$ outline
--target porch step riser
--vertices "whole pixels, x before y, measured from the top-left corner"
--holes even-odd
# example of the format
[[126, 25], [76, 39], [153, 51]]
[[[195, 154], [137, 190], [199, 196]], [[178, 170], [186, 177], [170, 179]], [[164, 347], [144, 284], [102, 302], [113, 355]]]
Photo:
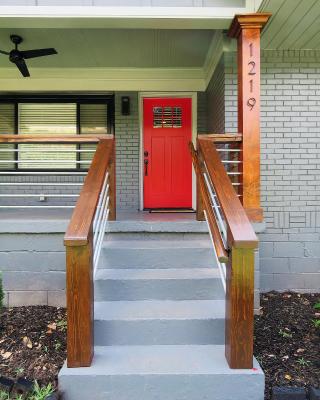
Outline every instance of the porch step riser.
[[132, 248], [128, 249], [116, 248], [102, 248], [101, 257], [99, 265], [100, 268], [176, 268], [211, 268], [215, 266], [214, 256], [212, 248], [190, 248], [186, 247], [168, 248]]
[[59, 385], [62, 392], [65, 387], [69, 390], [63, 400], [82, 400], [93, 399], [94, 392], [94, 400], [187, 400], [236, 400], [263, 400], [263, 377], [233, 375], [182, 375], [176, 376], [172, 375], [154, 376], [106, 376], [86, 377], [80, 376], [68, 377], [61, 376], [59, 380]]
[[64, 400], [86, 400], [90, 399], [99, 400], [264, 400], [264, 376], [258, 364], [254, 359], [254, 370], [230, 370], [226, 362], [224, 354], [224, 346], [108, 346], [108, 347], [95, 347], [95, 357], [91, 368], [68, 369], [64, 366], [59, 375], [59, 389], [63, 392], [67, 388]]
[[224, 319], [198, 319], [179, 320], [157, 319], [155, 320], [147, 320], [125, 321], [118, 320], [106, 321], [96, 320], [94, 324], [95, 332], [95, 345], [101, 346], [120, 345], [182, 345], [193, 344], [197, 345], [220, 344], [224, 344]]
[[159, 242], [164, 241], [177, 241], [178, 243], [182, 243], [185, 241], [207, 241], [210, 246], [210, 238], [208, 233], [184, 233], [186, 232], [179, 233], [175, 233], [157, 232], [153, 233], [147, 232], [131, 232], [129, 233], [117, 232], [115, 233], [107, 233], [105, 237], [105, 243], [112, 241], [122, 241], [120, 240], [129, 241], [138, 241], [136, 240], [145, 241], [149, 241], [151, 240]]
[[225, 296], [220, 279], [180, 279], [136, 280], [99, 280], [95, 281], [95, 301], [107, 301], [130, 300], [211, 300], [222, 300]]

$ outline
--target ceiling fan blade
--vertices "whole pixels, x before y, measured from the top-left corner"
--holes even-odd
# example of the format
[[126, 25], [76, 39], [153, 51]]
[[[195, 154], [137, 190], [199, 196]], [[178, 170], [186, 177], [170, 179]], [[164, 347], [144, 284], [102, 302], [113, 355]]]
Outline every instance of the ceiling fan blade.
[[9, 55], [11, 53], [1, 50], [0, 49], [0, 53], [5, 55]]
[[20, 59], [15, 62], [15, 63], [21, 73], [24, 77], [29, 77], [30, 75], [28, 68], [24, 60], [25, 59]]
[[46, 48], [42, 49], [38, 49], [32, 50], [20, 51], [21, 56], [25, 59], [27, 59], [45, 56], [56, 54], [57, 54], [57, 51], [53, 48]]

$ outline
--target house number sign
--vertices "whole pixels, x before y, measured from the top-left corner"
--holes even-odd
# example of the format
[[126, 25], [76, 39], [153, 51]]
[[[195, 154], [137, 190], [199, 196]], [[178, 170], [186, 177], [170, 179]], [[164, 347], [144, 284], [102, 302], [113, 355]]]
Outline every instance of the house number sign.
[[249, 97], [247, 101], [247, 105], [251, 111], [253, 110], [256, 104], [256, 99], [253, 95], [255, 83], [256, 67], [256, 62], [252, 60], [253, 56], [253, 43], [249, 43], [249, 58], [248, 67], [249, 85], [249, 91], [251, 96], [253, 97]]

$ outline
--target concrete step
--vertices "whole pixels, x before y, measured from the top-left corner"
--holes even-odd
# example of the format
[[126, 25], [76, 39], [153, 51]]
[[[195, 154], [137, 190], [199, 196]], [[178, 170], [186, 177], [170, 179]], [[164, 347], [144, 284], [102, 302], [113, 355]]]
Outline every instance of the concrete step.
[[59, 388], [64, 394], [64, 400], [86, 400], [90, 399], [99, 400], [167, 400], [264, 400], [264, 375], [258, 364], [254, 359], [254, 369], [248, 370], [231, 370], [228, 366], [224, 356], [224, 346], [211, 345], [207, 346], [181, 346], [118, 346], [96, 347], [92, 366], [88, 368], [68, 368], [64, 365], [59, 374]]
[[95, 301], [125, 300], [195, 300], [218, 299], [224, 299], [224, 293], [219, 272], [217, 268], [170, 268], [163, 269], [158, 268], [154, 269], [99, 269], [95, 277]]
[[225, 302], [221, 300], [201, 300], [167, 301], [152, 300], [150, 301], [125, 301], [95, 302], [95, 319], [94, 326], [95, 336], [94, 343], [99, 346], [114, 345], [155, 345], [164, 344], [168, 345], [185, 344], [224, 344], [224, 330]]
[[169, 268], [201, 268], [216, 267], [212, 246], [209, 240], [194, 241], [192, 240], [175, 240], [171, 241], [163, 240], [158, 241], [154, 240], [120, 240], [118, 241], [106, 241], [103, 246], [100, 257], [99, 268]]

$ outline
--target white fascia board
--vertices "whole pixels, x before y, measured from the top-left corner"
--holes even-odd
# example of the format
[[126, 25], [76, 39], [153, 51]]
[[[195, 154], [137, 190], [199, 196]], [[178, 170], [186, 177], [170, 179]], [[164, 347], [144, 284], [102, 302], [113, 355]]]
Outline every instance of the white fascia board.
[[52, 6], [0, 6], [0, 22], [2, 28], [12, 28], [13, 25], [18, 24], [22, 28], [40, 28], [44, 27], [51, 28], [100, 28], [107, 27], [148, 28], [179, 29], [183, 28], [194, 29], [227, 29], [234, 15], [248, 12], [248, 8], [218, 7], [107, 7], [85, 6], [78, 7], [70, 6], [50, 7]]

